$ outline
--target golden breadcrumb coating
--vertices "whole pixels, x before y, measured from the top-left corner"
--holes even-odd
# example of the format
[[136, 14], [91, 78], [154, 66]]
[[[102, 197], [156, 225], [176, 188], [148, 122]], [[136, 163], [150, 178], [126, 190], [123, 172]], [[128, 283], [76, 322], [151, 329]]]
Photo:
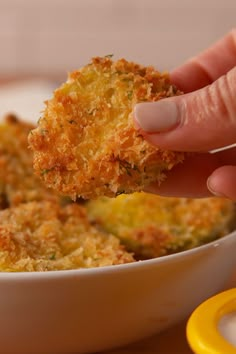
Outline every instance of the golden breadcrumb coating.
[[113, 62], [109, 57], [96, 57], [92, 62], [81, 69], [70, 74], [67, 82], [55, 91], [53, 98], [47, 101], [44, 116], [40, 119], [38, 128], [29, 136], [29, 143], [34, 152], [34, 167], [36, 172], [45, 182], [49, 186], [73, 198], [78, 196], [89, 199], [104, 195], [112, 197], [122, 193], [129, 193], [142, 190], [145, 186], [155, 181], [161, 182], [165, 176], [165, 172], [183, 160], [184, 154], [171, 151], [163, 151], [149, 144], [134, 126], [132, 112], [135, 104], [139, 102], [160, 100], [181, 93], [170, 82], [168, 74], [161, 74], [152, 67], [144, 67], [122, 59]]
[[15, 206], [21, 203], [36, 200], [59, 200], [59, 198], [54, 191], [45, 187], [39, 177], [34, 174], [33, 167], [33, 155], [28, 146], [28, 134], [34, 127], [33, 125], [19, 120], [13, 115], [9, 115], [1, 125], [0, 123], [0, 209], [3, 209], [9, 206]]
[[88, 221], [85, 209], [79, 205], [73, 204], [68, 205], [63, 208], [56, 203], [46, 202], [33, 202], [22, 204], [18, 207], [10, 208], [0, 212], [0, 271], [38, 271], [59, 270], [96, 267], [125, 263], [134, 261], [132, 254], [126, 252], [120, 244], [119, 240], [114, 236], [100, 232], [90, 225]]
[[122, 195], [112, 199], [104, 197], [88, 202], [87, 207], [90, 218], [93, 222], [103, 230], [110, 232], [119, 237], [128, 250], [134, 252], [136, 258], [149, 258], [156, 257], [181, 251], [196, 247], [223, 236], [232, 230], [235, 219], [235, 207], [232, 201], [218, 198], [195, 199], [167, 198], [145, 193], [135, 193], [131, 195]]

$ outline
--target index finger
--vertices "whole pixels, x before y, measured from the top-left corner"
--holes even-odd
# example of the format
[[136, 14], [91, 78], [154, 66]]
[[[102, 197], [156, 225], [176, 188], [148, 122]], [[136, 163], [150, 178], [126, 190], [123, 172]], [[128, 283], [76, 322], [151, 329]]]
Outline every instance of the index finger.
[[186, 93], [194, 91], [204, 87], [210, 84], [226, 73], [233, 68], [236, 64], [236, 27], [228, 34], [223, 38], [217, 42], [211, 47], [203, 52], [199, 55], [191, 59], [181, 66], [177, 68], [170, 74], [172, 82], [181, 90]]

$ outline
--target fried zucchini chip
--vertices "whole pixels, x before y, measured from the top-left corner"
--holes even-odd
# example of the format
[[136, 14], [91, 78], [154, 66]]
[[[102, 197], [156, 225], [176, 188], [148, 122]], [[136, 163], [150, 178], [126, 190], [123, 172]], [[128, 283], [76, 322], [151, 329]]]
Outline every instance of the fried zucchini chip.
[[232, 201], [218, 198], [195, 199], [167, 198], [145, 193], [135, 193], [132, 195], [122, 195], [112, 199], [104, 197], [88, 202], [87, 208], [91, 221], [103, 230], [110, 232], [119, 237], [128, 250], [134, 252], [136, 258], [145, 259], [166, 255], [196, 247], [221, 237], [230, 232], [235, 224], [235, 207]]
[[11, 272], [22, 271], [40, 271], [72, 269], [96, 267], [126, 263], [134, 261], [132, 254], [125, 251], [124, 247], [120, 245], [119, 239], [114, 236], [100, 232], [90, 225], [84, 207], [74, 204], [67, 205], [63, 208], [56, 203], [46, 202], [32, 202], [4, 210], [0, 212], [0, 271], [7, 271]]
[[70, 74], [67, 82], [55, 91], [53, 98], [47, 102], [44, 114], [40, 120], [38, 128], [29, 136], [29, 143], [34, 152], [34, 167], [36, 172], [45, 182], [49, 186], [73, 198], [79, 196], [85, 199], [91, 199], [103, 195], [113, 197], [119, 194], [143, 190], [144, 187], [152, 182], [163, 180], [166, 171], [183, 160], [184, 154], [180, 152], [164, 151], [149, 144], [134, 126], [132, 114], [133, 108], [136, 103], [146, 101], [155, 101], [181, 93], [170, 82], [168, 74], [161, 74], [152, 67], [146, 67], [124, 60], [113, 61], [108, 57], [96, 57], [92, 62], [81, 69]]
[[13, 115], [8, 115], [5, 120], [0, 126], [0, 209], [4, 209], [8, 207], [15, 206], [21, 203], [37, 200], [60, 200], [59, 196], [52, 190], [47, 189], [38, 176], [35, 175], [33, 169], [33, 155], [28, 146], [28, 133], [35, 127], [32, 125], [21, 121]]

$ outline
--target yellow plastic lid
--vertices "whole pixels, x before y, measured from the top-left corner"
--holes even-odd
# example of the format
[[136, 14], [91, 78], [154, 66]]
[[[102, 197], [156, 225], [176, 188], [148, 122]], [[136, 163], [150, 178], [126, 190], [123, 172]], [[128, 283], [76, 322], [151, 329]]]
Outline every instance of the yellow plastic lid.
[[198, 307], [192, 314], [187, 324], [187, 338], [190, 346], [195, 354], [236, 354], [236, 347], [227, 340], [220, 331], [219, 326], [219, 322], [225, 315], [236, 312], [236, 288], [221, 293], [207, 300]]

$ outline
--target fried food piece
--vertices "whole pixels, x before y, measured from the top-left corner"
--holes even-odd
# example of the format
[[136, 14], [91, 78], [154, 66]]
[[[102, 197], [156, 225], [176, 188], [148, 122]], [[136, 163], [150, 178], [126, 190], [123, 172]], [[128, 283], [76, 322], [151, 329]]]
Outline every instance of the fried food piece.
[[46, 202], [30, 202], [14, 208], [10, 208], [0, 212], [0, 271], [41, 271], [71, 269], [96, 267], [126, 263], [134, 261], [132, 255], [124, 250], [119, 241], [115, 236], [100, 232], [90, 225], [84, 208], [75, 204], [68, 205], [63, 208], [56, 203]]
[[218, 198], [194, 199], [166, 198], [144, 193], [135, 193], [132, 195], [122, 195], [113, 199], [104, 197], [87, 203], [87, 208], [90, 219], [100, 227], [100, 229], [110, 232], [119, 237], [128, 250], [134, 252], [136, 258], [146, 259], [165, 255], [193, 248], [211, 241], [223, 236], [232, 230], [233, 222], [235, 223], [235, 207], [232, 201]]
[[168, 97], [176, 95], [181, 93], [170, 82], [169, 75], [160, 73], [151, 67], [144, 67], [122, 59], [114, 62], [108, 57], [98, 57], [93, 59], [91, 63], [79, 70], [71, 73], [67, 82], [55, 91], [53, 98], [47, 102], [46, 109], [37, 129], [29, 136], [29, 143], [34, 152], [34, 167], [36, 172], [45, 182], [49, 186], [73, 198], [79, 196], [85, 199], [89, 199], [104, 195], [112, 197], [122, 193], [130, 193], [134, 191], [139, 191], [152, 182], [163, 180], [166, 171], [183, 160], [184, 153], [169, 151], [163, 151], [149, 144], [135, 128], [133, 123], [132, 112], [134, 105], [139, 102], [148, 101], [155, 101]]
[[33, 158], [32, 153], [28, 147], [28, 133], [35, 127], [32, 125], [21, 121], [13, 115], [8, 115], [5, 120], [0, 126], [0, 209], [4, 209], [10, 206], [15, 206], [21, 203], [36, 200], [59, 200], [60, 198], [56, 193], [56, 192], [45, 187], [38, 176], [34, 175], [33, 168]]

